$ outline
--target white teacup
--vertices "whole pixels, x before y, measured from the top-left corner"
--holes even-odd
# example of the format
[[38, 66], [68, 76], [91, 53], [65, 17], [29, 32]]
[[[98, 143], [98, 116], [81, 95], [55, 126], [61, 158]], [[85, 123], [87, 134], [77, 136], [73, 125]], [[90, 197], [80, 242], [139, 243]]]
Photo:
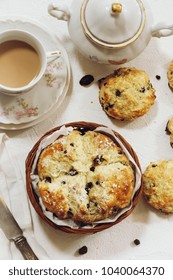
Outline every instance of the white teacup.
[[56, 50], [51, 52], [47, 52], [44, 47], [40, 40], [28, 32], [20, 30], [8, 30], [0, 34], [0, 93], [15, 96], [27, 92], [33, 88], [40, 80], [43, 76], [45, 72], [47, 65], [48, 61], [60, 57], [61, 53], [59, 50]]

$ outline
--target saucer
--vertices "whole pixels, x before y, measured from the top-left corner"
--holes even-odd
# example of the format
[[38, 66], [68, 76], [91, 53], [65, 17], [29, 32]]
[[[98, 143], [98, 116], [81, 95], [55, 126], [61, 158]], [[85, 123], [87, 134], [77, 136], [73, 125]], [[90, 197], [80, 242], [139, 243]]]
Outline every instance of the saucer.
[[0, 96], [0, 128], [5, 129], [21, 129], [29, 127], [34, 125], [48, 117], [48, 115], [54, 111], [62, 102], [67, 92], [69, 86], [70, 80], [70, 66], [68, 56], [62, 44], [59, 40], [56, 35], [48, 31], [46, 27], [28, 19], [19, 19], [14, 18], [10, 19], [0, 19], [0, 32], [7, 30], [14, 29], [18, 29], [27, 31], [31, 33], [41, 40], [47, 52], [53, 51], [58, 49], [63, 54], [59, 58], [52, 61], [48, 63], [45, 73], [43, 77], [37, 85], [31, 90], [27, 93], [17, 96], [13, 97], [2, 94]]

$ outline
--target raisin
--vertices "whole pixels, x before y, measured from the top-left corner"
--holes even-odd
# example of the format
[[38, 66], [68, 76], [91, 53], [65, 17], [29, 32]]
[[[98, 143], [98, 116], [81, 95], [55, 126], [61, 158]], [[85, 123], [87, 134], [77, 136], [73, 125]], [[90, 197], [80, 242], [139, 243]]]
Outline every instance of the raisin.
[[114, 107], [114, 104], [112, 104], [108, 103], [108, 104], [105, 108], [105, 110], [109, 110], [109, 109]]
[[82, 128], [77, 128], [78, 131], [80, 131], [80, 135], [83, 135], [81, 136], [85, 135], [85, 133], [90, 129], [88, 128], [84, 128], [80, 127]]
[[120, 150], [119, 152], [118, 150], [118, 154], [122, 154], [124, 153]]
[[78, 171], [73, 168], [71, 168], [67, 174], [71, 176], [74, 176], [78, 174]]
[[144, 93], [145, 91], [145, 87], [142, 87], [140, 90], [141, 93]]
[[152, 166], [153, 168], [157, 167], [157, 164], [153, 164]]
[[168, 121], [165, 129], [166, 134], [170, 135], [171, 133], [168, 127]]
[[74, 143], [70, 143], [70, 146], [74, 147]]
[[159, 80], [161, 79], [160, 75], [156, 75], [156, 79]]
[[80, 80], [79, 82], [81, 86], [86, 86], [90, 84], [94, 81], [94, 77], [92, 75], [88, 74], [88, 75], [83, 76]]
[[85, 189], [88, 195], [90, 190], [93, 186], [93, 184], [94, 183], [91, 182], [87, 183], [86, 187], [85, 188]]
[[98, 165], [105, 160], [102, 156], [98, 155], [97, 156], [93, 161], [93, 162], [95, 166]]
[[62, 181], [62, 184], [66, 184], [66, 181]]
[[51, 177], [45, 177], [45, 180], [50, 183], [51, 183], [52, 179], [51, 181]]
[[121, 91], [120, 90], [116, 90], [115, 95], [116, 93], [116, 96], [120, 97], [121, 95]]
[[87, 246], [82, 246], [78, 251], [80, 255], [86, 254], [88, 250]]
[[68, 212], [68, 216], [71, 217], [73, 216], [73, 213], [71, 208], [69, 208]]
[[140, 240], [139, 239], [135, 239], [134, 242], [135, 245], [140, 245]]
[[95, 171], [95, 167], [93, 165], [90, 169], [90, 171], [94, 172]]

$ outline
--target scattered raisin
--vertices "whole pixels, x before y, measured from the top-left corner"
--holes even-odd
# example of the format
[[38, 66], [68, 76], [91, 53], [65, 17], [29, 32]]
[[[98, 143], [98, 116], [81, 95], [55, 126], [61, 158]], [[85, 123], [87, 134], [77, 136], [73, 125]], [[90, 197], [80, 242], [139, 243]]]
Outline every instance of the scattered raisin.
[[114, 104], [112, 104], [108, 103], [108, 104], [105, 108], [105, 110], [109, 110], [109, 109], [114, 107]]
[[140, 240], [139, 239], [135, 239], [134, 242], [135, 245], [140, 245]]
[[85, 135], [85, 133], [90, 129], [86, 128], [81, 128], [83, 127], [79, 128], [76, 130], [80, 131], [80, 135], [83, 135], [81, 136]]
[[159, 80], [161, 79], [160, 75], [156, 75], [156, 79]]
[[166, 134], [170, 135], [171, 133], [168, 127], [168, 121], [165, 129]]
[[85, 188], [85, 189], [88, 195], [90, 190], [93, 186], [93, 184], [94, 183], [91, 182], [87, 183], [86, 187]]
[[145, 87], [142, 87], [140, 90], [141, 93], [144, 93], [145, 91]]
[[116, 93], [116, 96], [120, 97], [121, 95], [121, 91], [120, 90], [116, 90], [115, 95]]
[[51, 181], [51, 177], [45, 177], [45, 180], [50, 183], [51, 183], [52, 179]]
[[97, 156], [93, 161], [93, 162], [95, 166], [98, 165], [105, 160], [102, 156], [103, 155], [99, 156], [101, 155], [97, 155]]
[[94, 77], [92, 75], [88, 74], [88, 75], [83, 76], [80, 80], [79, 82], [81, 86], [86, 86], [90, 84], [94, 81]]
[[78, 251], [80, 255], [86, 254], [88, 250], [87, 246], [82, 246], [84, 247], [81, 247]]
[[71, 168], [67, 174], [71, 176], [74, 176], [78, 174], [78, 171], [73, 168]]
[[93, 165], [90, 169], [90, 171], [94, 172], [95, 171], [95, 167]]
[[158, 164], [153, 164], [152, 166], [154, 169], [157, 165]]
[[74, 147], [74, 143], [70, 143], [70, 146]]
[[71, 217], [73, 216], [73, 213], [71, 208], [69, 208], [68, 212], [68, 216]]
[[66, 184], [66, 181], [62, 181], [62, 184]]

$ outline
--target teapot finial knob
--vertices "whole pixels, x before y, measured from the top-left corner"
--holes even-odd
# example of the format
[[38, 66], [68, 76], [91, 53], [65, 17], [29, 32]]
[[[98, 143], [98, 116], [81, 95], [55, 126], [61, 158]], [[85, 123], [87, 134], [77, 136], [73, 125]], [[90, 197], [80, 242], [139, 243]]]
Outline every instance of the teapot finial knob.
[[122, 11], [122, 4], [118, 3], [113, 3], [112, 6], [112, 14], [115, 14], [116, 15], [121, 13]]

